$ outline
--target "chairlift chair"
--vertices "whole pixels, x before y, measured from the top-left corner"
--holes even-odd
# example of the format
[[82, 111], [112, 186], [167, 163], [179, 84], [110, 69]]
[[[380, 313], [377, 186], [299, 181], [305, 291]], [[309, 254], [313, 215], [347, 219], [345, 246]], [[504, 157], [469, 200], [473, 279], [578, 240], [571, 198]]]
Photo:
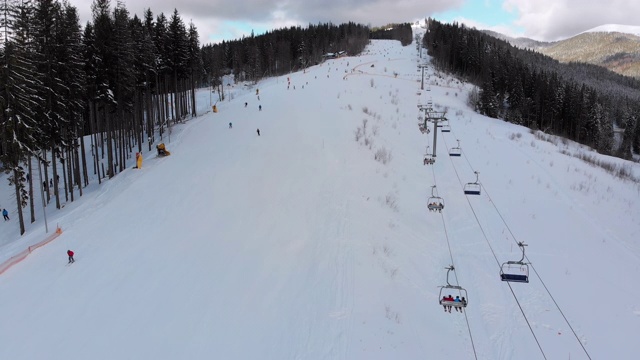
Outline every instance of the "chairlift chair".
[[461, 149], [459, 143], [461, 141], [457, 140], [458, 144], [458, 146], [456, 147], [452, 147], [449, 151], [449, 155], [451, 156], [460, 157], [461, 155]]
[[475, 171], [476, 176], [476, 180], [475, 182], [471, 182], [464, 185], [464, 194], [467, 195], [480, 195], [481, 193], [481, 184], [480, 184], [478, 179], [479, 175], [479, 172]]
[[428, 203], [428, 209], [431, 211], [437, 211], [441, 212], [444, 209], [445, 205], [443, 198], [440, 197], [436, 195], [434, 191], [436, 187], [434, 184], [432, 187], [432, 194], [430, 198], [429, 196]]
[[441, 128], [441, 130], [443, 133], [447, 133], [451, 131], [450, 125], [446, 124], [443, 124]]
[[428, 147], [427, 145], [425, 154], [423, 158], [423, 165], [432, 165], [435, 163], [435, 159], [432, 154], [429, 153], [429, 145]]
[[528, 283], [529, 281], [529, 269], [528, 264], [524, 262], [525, 253], [524, 246], [528, 246], [522, 242], [519, 242], [518, 245], [522, 250], [522, 258], [518, 261], [508, 261], [502, 264], [501, 267], [500, 276], [502, 281]]
[[426, 128], [424, 122], [420, 122], [418, 125], [421, 132], [421, 133], [426, 134], [424, 133], [429, 134], [430, 132], [430, 130], [427, 126]]
[[[440, 286], [440, 290], [438, 299], [441, 306], [450, 306], [458, 308], [466, 308], [468, 304], [468, 298], [466, 289], [460, 286], [454, 285], [449, 284], [449, 272], [455, 269], [453, 266], [450, 266], [445, 269], [447, 269], [447, 285]], [[458, 296], [465, 300], [463, 301], [455, 301], [445, 300], [443, 296], [452, 295], [449, 293], [457, 291], [459, 295]]]

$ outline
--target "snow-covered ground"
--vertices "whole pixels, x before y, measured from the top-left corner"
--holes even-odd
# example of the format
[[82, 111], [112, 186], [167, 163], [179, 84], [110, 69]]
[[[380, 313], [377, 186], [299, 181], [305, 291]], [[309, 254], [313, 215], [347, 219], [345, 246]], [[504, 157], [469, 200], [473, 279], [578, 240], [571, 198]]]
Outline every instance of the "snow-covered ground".
[[[582, 154], [626, 168], [639, 178], [639, 165], [591, 153], [574, 143], [537, 138], [528, 129], [474, 114], [465, 104], [470, 87], [429, 69], [424, 92], [420, 88], [416, 46], [401, 47], [397, 41], [373, 41], [362, 56], [335, 59], [300, 72], [230, 89], [233, 99], [218, 104], [219, 109], [175, 127], [167, 146], [173, 155], [160, 159], [146, 152], [142, 170], [129, 169], [98, 186], [95, 179], [80, 200], [67, 203], [63, 210], [46, 209], [50, 233], [57, 223], [64, 233], [0, 276], [0, 359], [589, 359], [634, 359], [640, 351], [640, 281], [640, 185], [617, 177], [574, 156]], [[0, 263], [46, 237], [40, 209], [26, 236], [18, 237], [11, 189], [4, 174], [0, 203], [11, 211], [12, 219], [1, 226]], [[450, 118], [451, 133], [438, 132], [436, 164], [422, 165], [426, 146], [433, 150], [433, 134], [423, 134], [418, 130], [419, 105], [431, 101]], [[448, 281], [465, 289], [470, 303], [464, 313], [444, 312], [438, 301], [450, 265], [456, 266]], [[500, 264], [522, 257], [516, 242], [524, 242], [531, 275], [529, 284], [500, 282]], [[429, 212], [426, 207], [433, 186], [446, 205], [442, 213]], [[483, 190], [481, 196], [464, 196], [463, 185], [475, 181], [476, 170]], [[198, 99], [202, 114], [209, 107], [209, 91], [203, 90]], [[76, 251], [76, 263], [67, 267], [66, 249]], [[447, 156], [460, 139], [461, 157]]]

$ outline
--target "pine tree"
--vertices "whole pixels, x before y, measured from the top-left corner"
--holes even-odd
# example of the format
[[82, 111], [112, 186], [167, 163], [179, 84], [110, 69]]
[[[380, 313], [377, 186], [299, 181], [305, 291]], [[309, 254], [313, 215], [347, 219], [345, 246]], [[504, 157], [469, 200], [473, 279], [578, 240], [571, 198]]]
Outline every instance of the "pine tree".
[[196, 82], [198, 82], [204, 78], [204, 68], [201, 54], [200, 53], [199, 37], [195, 24], [191, 23], [189, 24], [188, 37], [189, 45], [188, 56], [190, 84], [191, 100], [191, 115], [195, 117], [197, 115], [196, 110], [196, 101], [195, 94]]
[[[80, 169], [80, 159], [84, 157], [84, 152], [79, 151], [80, 147], [84, 148], [83, 143], [83, 113], [86, 103], [84, 97], [85, 85], [84, 67], [82, 55], [82, 33], [76, 8], [64, 2], [58, 30], [58, 40], [59, 46], [57, 56], [59, 67], [58, 74], [64, 84], [58, 95], [62, 98], [63, 108], [63, 116], [67, 119], [66, 128], [62, 128], [62, 144], [67, 161], [64, 175], [65, 183], [65, 199], [70, 194], [72, 202], [74, 199], [73, 189], [76, 184], [80, 195], [82, 195], [82, 183]], [[82, 161], [86, 164], [86, 160]]]
[[167, 48], [166, 46], [168, 65], [170, 72], [173, 91], [173, 117], [175, 122], [182, 119], [186, 113], [183, 108], [182, 103], [178, 98], [181, 96], [182, 88], [179, 81], [186, 78], [187, 74], [189, 42], [188, 41], [186, 29], [184, 24], [176, 9], [170, 18], [168, 29]]
[[14, 186], [19, 220], [20, 234], [24, 234], [25, 230], [24, 218], [22, 209], [28, 205], [29, 194], [25, 186], [26, 179], [23, 164], [29, 157], [38, 155], [38, 147], [37, 140], [40, 135], [34, 110], [37, 106], [34, 95], [38, 85], [35, 75], [35, 66], [33, 62], [34, 51], [31, 21], [30, 2], [3, 1], [1, 5], [2, 17], [0, 27], [2, 33], [3, 47], [0, 53], [0, 63], [2, 67], [0, 74], [0, 123], [1, 134], [0, 142], [2, 149], [0, 156], [3, 166], [2, 170], [9, 174], [9, 183]]

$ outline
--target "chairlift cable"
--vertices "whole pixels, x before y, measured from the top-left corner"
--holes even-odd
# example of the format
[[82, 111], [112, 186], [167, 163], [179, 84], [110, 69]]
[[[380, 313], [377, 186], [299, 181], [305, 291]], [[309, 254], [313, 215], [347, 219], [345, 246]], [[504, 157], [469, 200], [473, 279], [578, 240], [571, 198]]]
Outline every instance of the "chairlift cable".
[[[578, 342], [589, 359], [592, 359], [572, 326], [557, 302], [533, 265], [525, 255], [524, 257], [527, 261], [545, 289], [558, 310]], [[518, 242], [506, 221], [498, 209], [496, 204], [488, 194], [484, 185], [480, 184], [485, 194], [496, 211], [513, 239], [517, 244]], [[515, 299], [523, 314], [528, 325], [531, 330], [536, 342], [538, 342], [537, 338], [526, 317], [519, 303], [511, 285], [508, 281], [507, 284], [512, 292]], [[488, 239], [478, 219], [469, 199], [467, 197], [467, 200], [482, 231], [483, 235], [488, 243]], [[471, 170], [475, 172], [475, 170], [468, 158], [464, 153], [463, 156], [471, 169]], [[451, 161], [459, 181], [462, 185], [462, 182], [455, 167], [455, 164]], [[500, 266], [500, 264], [494, 252], [494, 257]], [[444, 139], [445, 145], [446, 147], [446, 139]], [[491, 249], [492, 253], [493, 249]], [[539, 342], [538, 345], [540, 347]], [[542, 348], [540, 348], [541, 352]]]
[[[450, 257], [451, 263], [452, 268], [455, 268], [454, 260], [447, 229], [446, 224], [444, 217], [441, 212], [441, 217], [446, 240]], [[466, 324], [468, 331], [471, 344], [475, 359], [477, 360], [478, 358], [475, 346], [469, 321], [466, 310], [463, 313], [465, 318]], [[432, 167], [434, 186], [438, 187], [437, 186], [436, 178], [435, 173], [435, 167]], [[459, 286], [459, 281], [457, 276], [457, 272], [454, 271], [454, 274], [456, 281], [457, 286]], [[447, 276], [447, 284], [448, 282], [448, 274]], [[432, 190], [433, 193], [433, 187]]]
[[[579, 338], [577, 334], [568, 320], [557, 302], [533, 265], [523, 252], [524, 257], [527, 261], [545, 289], [574, 335], [576, 339], [589, 359], [591, 358], [588, 352]], [[518, 242], [515, 236], [506, 222], [506, 221], [498, 209], [495, 203], [488, 194], [484, 185], [480, 184], [485, 194], [496, 211], [513, 239], [517, 244]], [[469, 205], [488, 244], [499, 266], [501, 265], [495, 253], [493, 250], [474, 210], [469, 199], [467, 198]], [[536, 342], [538, 342], [537, 338], [526, 317], [522, 308], [521, 307], [510, 283], [506, 282], [512, 292], [513, 296], [521, 310], [525, 319], [531, 330]], [[462, 154], [472, 171], [476, 172], [467, 156]], [[455, 167], [455, 164], [451, 161], [459, 181], [462, 186], [462, 182]], [[443, 138], [446, 147], [446, 139]], [[455, 133], [451, 134], [455, 136]], [[538, 345], [540, 347], [539, 342]]]
[[[588, 358], [591, 359], [590, 355], [583, 344], [573, 327], [567, 318], [559, 305], [544, 282], [535, 268], [526, 255], [524, 257], [527, 261], [536, 275], [536, 276], [545, 289], [547, 293], [551, 299], [554, 303], [556, 307], [568, 326], [571, 330], [574, 336], [582, 348]], [[518, 243], [517, 239], [511, 230], [506, 221], [498, 209], [496, 204], [491, 198], [486, 190], [485, 186], [482, 186], [485, 194], [493, 205], [495, 209], [511, 236], [517, 244]]]
[[[507, 282], [511, 292], [526, 322], [535, 341], [539, 348], [544, 359], [547, 359], [546, 355], [522, 307], [520, 304], [511, 284]], [[477, 215], [469, 199], [469, 197], [465, 196], [471, 210], [482, 233], [498, 266], [500, 266], [500, 262], [492, 246], [484, 229], [481, 224]], [[454, 170], [461, 186], [463, 183], [455, 166], [453, 159], [450, 159]], [[445, 145], [446, 147], [446, 140]], [[446, 234], [446, 228], [445, 231]]]

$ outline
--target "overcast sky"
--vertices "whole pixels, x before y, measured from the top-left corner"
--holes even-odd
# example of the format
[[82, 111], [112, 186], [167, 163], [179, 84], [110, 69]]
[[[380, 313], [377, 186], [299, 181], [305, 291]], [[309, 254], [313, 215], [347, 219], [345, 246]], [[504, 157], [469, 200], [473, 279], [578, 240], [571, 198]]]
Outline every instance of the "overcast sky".
[[[151, 8], [154, 16], [162, 12], [169, 17], [176, 8], [187, 25], [191, 20], [198, 30], [202, 44], [237, 39], [254, 31], [257, 35], [268, 30], [297, 25], [305, 26], [310, 23], [327, 22], [338, 24], [349, 21], [375, 26], [395, 22], [415, 21], [430, 16], [445, 22], [457, 21], [481, 29], [489, 29], [513, 36], [523, 36], [539, 40], [550, 41], [566, 38], [603, 24], [640, 25], [640, 0], [545, 0], [324, 0], [163, 0], [122, 0], [131, 14], [142, 15], [145, 8]], [[91, 0], [68, 0], [71, 4], [77, 7], [83, 24], [91, 19]]]

